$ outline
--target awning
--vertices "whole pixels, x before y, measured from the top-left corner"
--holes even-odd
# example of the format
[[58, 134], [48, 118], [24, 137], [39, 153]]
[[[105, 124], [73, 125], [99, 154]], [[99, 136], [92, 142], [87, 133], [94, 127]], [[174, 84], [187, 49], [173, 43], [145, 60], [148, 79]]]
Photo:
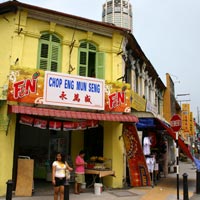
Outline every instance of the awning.
[[86, 119], [104, 121], [108, 121], [127, 122], [131, 122], [135, 123], [138, 122], [138, 118], [135, 116], [131, 114], [121, 114], [115, 113], [117, 114], [104, 113], [84, 112], [72, 111], [66, 110], [62, 110], [46, 108], [33, 107], [27, 106], [12, 105], [10, 106], [9, 107], [9, 112], [12, 113], [16, 113], [32, 115], [45, 116], [54, 117], [58, 117], [66, 119], [68, 118], [75, 119]]
[[[180, 135], [178, 139], [178, 144], [183, 151], [188, 157], [189, 158], [193, 161], [193, 157], [190, 151], [189, 150], [188, 146], [187, 146], [181, 138]], [[160, 124], [161, 125], [165, 128], [171, 137], [175, 140], [176, 140], [176, 131], [175, 133], [171, 127], [166, 125], [165, 123], [160, 120], [161, 119], [156, 118], [156, 119]]]
[[[176, 140], [176, 132], [174, 132], [172, 128], [171, 128], [169, 124], [162, 120], [156, 117], [153, 116], [155, 115], [148, 113], [146, 113], [146, 116], [144, 112], [138, 112], [136, 116], [140, 119], [139, 120], [137, 124], [136, 122], [136, 126], [138, 129], [139, 130], [146, 128], [155, 128], [157, 130], [166, 130], [169, 135], [175, 140]], [[185, 143], [183, 139], [179, 136], [178, 140], [178, 144], [179, 146], [187, 156], [189, 158], [193, 161], [193, 157], [188, 147]]]

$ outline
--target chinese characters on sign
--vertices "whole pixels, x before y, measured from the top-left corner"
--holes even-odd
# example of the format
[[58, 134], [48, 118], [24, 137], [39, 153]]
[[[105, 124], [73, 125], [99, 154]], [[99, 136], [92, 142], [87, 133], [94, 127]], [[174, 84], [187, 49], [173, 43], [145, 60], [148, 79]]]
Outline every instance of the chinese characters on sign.
[[92, 78], [77, 76], [66, 74], [51, 72], [46, 71], [45, 73], [44, 92], [44, 104], [53, 105], [75, 107], [80, 108], [84, 108], [100, 110], [104, 110], [104, 92], [105, 84], [104, 80], [93, 78]]
[[121, 112], [130, 113], [131, 109], [131, 95], [130, 84], [125, 83], [117, 82], [106, 81], [99, 79], [68, 74], [52, 72], [45, 71], [32, 68], [24, 68], [17, 66], [11, 66], [9, 77], [8, 101], [20, 102], [34, 104], [41, 104], [61, 106], [69, 107], [82, 108], [92, 109], [99, 110], [104, 110], [108, 112]]

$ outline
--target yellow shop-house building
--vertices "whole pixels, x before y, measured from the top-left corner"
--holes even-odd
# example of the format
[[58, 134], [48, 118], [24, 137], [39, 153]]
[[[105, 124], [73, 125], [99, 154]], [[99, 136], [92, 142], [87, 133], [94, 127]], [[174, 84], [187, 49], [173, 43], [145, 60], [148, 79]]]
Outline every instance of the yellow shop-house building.
[[[51, 182], [51, 165], [55, 157], [55, 153], [59, 151], [63, 153], [70, 164], [73, 165], [75, 157], [82, 148], [86, 151], [86, 160], [89, 164], [86, 176], [87, 184], [92, 184], [91, 180], [92, 170], [99, 169], [105, 172], [97, 171], [105, 186], [116, 188], [123, 187], [126, 179], [126, 154], [123, 142], [130, 142], [127, 136], [122, 139], [123, 126], [130, 123], [133, 129], [138, 118], [131, 114], [130, 101], [130, 85], [123, 83], [120, 78], [124, 72], [124, 62], [122, 52], [125, 37], [130, 30], [122, 28], [106, 23], [91, 20], [15, 1], [8, 1], [0, 4], [0, 39], [1, 43], [0, 58], [0, 145], [1, 149], [0, 154], [0, 196], [6, 195], [6, 182], [11, 179], [16, 195], [31, 196], [33, 187], [37, 188], [37, 181]], [[22, 190], [21, 184], [26, 186], [26, 191]]]

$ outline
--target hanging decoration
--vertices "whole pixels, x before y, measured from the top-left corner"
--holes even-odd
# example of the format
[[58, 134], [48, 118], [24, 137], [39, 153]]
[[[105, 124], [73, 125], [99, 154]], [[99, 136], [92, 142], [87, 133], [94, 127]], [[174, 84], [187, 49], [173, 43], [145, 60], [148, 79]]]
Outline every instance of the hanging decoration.
[[21, 124], [36, 127], [34, 128], [47, 129], [47, 128], [50, 130], [61, 131], [61, 130], [65, 131], [74, 130], [85, 130], [85, 129], [98, 127], [99, 121], [95, 120], [91, 120], [75, 121], [59, 121], [51, 120], [49, 121], [46, 119], [35, 118], [29, 115], [21, 115], [20, 118], [19, 123]]
[[49, 124], [49, 129], [52, 130], [61, 131], [62, 123], [63, 122], [57, 121], [50, 121]]
[[33, 125], [34, 117], [32, 117], [28, 115], [21, 115], [20, 118], [19, 123], [22, 124], [26, 125], [31, 126]]
[[46, 120], [35, 118], [34, 121], [34, 125], [32, 126], [42, 129], [46, 129], [47, 127], [47, 120]]

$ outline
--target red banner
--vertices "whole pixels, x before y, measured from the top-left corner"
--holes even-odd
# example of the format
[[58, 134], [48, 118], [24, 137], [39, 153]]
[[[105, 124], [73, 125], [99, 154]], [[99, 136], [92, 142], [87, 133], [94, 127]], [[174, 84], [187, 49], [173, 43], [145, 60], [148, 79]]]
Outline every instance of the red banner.
[[62, 123], [63, 122], [57, 121], [50, 121], [49, 124], [49, 129], [52, 130], [61, 131]]
[[74, 130], [79, 130], [79, 129], [83, 130], [87, 128], [93, 128], [98, 126], [98, 121], [94, 120], [88, 120], [86, 121], [74, 122], [70, 121], [66, 122], [63, 122], [63, 131]]
[[89, 128], [93, 128], [98, 127], [99, 121], [95, 120], [91, 120], [77, 121], [76, 122], [72, 121], [53, 121], [48, 122], [48, 120], [44, 119], [35, 118], [29, 115], [21, 115], [19, 122], [21, 124], [27, 125], [42, 129], [46, 129], [47, 127], [47, 125], [50, 130], [62, 131], [61, 130], [63, 127], [63, 131], [76, 130], [83, 130]]
[[150, 186], [151, 184], [150, 174], [149, 174], [147, 166], [145, 157], [143, 153], [142, 147], [140, 143], [136, 127], [134, 125], [126, 123], [124, 123], [123, 128], [123, 137], [126, 150], [128, 164], [129, 170], [130, 180], [131, 186]]
[[99, 121], [95, 120], [88, 120], [87, 123], [87, 127], [89, 128], [93, 128], [98, 127], [98, 125]]
[[28, 115], [21, 115], [20, 118], [19, 123], [22, 124], [30, 126], [34, 125], [33, 124], [34, 118]]
[[47, 120], [39, 119], [35, 118], [37, 119], [34, 119], [34, 127], [36, 127], [42, 129], [46, 129], [47, 127]]

